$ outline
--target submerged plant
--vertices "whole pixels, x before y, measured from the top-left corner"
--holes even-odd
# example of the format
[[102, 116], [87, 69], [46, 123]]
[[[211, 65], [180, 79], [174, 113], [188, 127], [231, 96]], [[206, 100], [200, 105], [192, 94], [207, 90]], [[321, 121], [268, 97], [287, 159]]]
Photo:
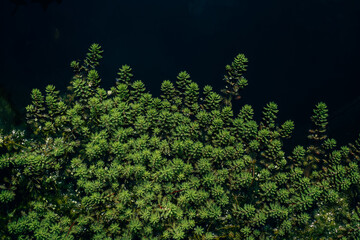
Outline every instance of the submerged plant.
[[254, 111], [250, 105], [244, 105], [235, 117], [231, 105], [233, 98], [240, 99], [239, 91], [248, 84], [244, 76], [248, 60], [243, 54], [237, 55], [231, 65], [226, 66], [224, 95], [217, 94], [208, 84], [203, 88], [201, 99], [199, 85], [192, 81], [188, 72], [180, 72], [175, 83], [167, 80], [161, 83], [161, 98], [154, 98], [148, 93], [142, 80], [133, 81], [132, 67], [125, 65], [119, 69], [116, 85], [107, 91], [99, 87], [101, 80], [96, 68], [103, 53], [99, 45], [93, 44], [83, 62], [73, 61], [74, 76], [67, 95], [60, 95], [51, 84], [45, 88], [45, 98], [39, 89], [32, 89], [32, 104], [27, 107], [27, 122], [33, 133], [31, 140], [24, 140], [23, 135], [15, 132], [9, 135], [1, 135], [0, 142], [2, 153], [0, 157], [0, 229], [1, 239], [228, 239], [353, 239], [359, 236], [359, 172], [360, 138], [348, 146], [336, 147], [336, 140], [326, 137], [327, 107], [323, 102], [316, 105], [312, 119], [314, 126], [310, 131], [311, 146], [296, 146], [288, 157], [282, 149], [284, 139], [290, 138], [295, 124], [289, 120], [280, 125], [276, 121], [279, 106], [272, 101], [264, 107], [262, 119], [259, 123], [253, 119]]

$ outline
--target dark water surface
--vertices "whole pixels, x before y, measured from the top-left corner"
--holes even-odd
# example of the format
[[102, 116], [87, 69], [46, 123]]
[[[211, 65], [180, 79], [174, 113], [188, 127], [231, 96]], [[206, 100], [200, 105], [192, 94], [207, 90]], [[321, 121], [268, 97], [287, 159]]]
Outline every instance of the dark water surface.
[[230, 63], [238, 53], [244, 53], [249, 59], [247, 78], [249, 82], [235, 108], [235, 115], [243, 104], [252, 104], [258, 118], [264, 105], [271, 101], [278, 103], [280, 124], [288, 119], [295, 120], [295, 133], [293, 139], [288, 141], [288, 145], [304, 144], [310, 124], [309, 118], [316, 103], [323, 101], [328, 105], [330, 112], [330, 137], [335, 137], [341, 145], [353, 141], [360, 131], [360, 93], [359, 89], [360, 41], [360, 2], [353, 0], [327, 0], [259, 1], [223, 0], [139, 1], [79, 0], [47, 1], [46, 6], [25, 0], [0, 0], [0, 87], [7, 92], [14, 107], [21, 113], [30, 102], [31, 88], [39, 88], [44, 94], [47, 84], [52, 84], [64, 92], [73, 74], [69, 66], [71, 60], [82, 59], [91, 43], [99, 43], [104, 49], [104, 58], [99, 69], [102, 79], [102, 87], [108, 89], [115, 84], [116, 72], [124, 63], [131, 66], [136, 79], [143, 81], [150, 92], [157, 98], [160, 94], [160, 85], [165, 79], [175, 82], [178, 72], [186, 70], [200, 87], [210, 84], [219, 92], [223, 85], [222, 77], [225, 72], [224, 66]]

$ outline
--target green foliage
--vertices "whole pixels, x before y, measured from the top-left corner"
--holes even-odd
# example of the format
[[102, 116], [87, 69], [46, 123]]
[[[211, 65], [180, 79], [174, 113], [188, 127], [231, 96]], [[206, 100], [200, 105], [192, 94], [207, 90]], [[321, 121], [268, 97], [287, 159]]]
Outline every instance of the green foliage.
[[289, 156], [282, 150], [285, 139], [289, 139], [294, 128], [294, 121], [288, 120], [281, 124], [276, 123], [278, 109], [276, 103], [271, 102], [264, 106], [261, 123], [255, 122], [253, 108], [249, 105], [244, 105], [234, 119], [231, 102], [247, 84], [247, 80], [243, 77], [248, 61], [242, 53], [236, 56], [232, 64], [226, 66], [227, 73], [224, 78], [228, 89], [222, 92], [229, 96], [224, 98], [207, 85], [202, 92], [185, 71], [178, 74], [176, 84], [166, 79], [161, 85], [161, 98], [153, 98], [146, 90], [144, 83], [138, 80], [133, 81], [132, 69], [126, 65], [119, 69], [116, 86], [107, 91], [99, 87], [101, 80], [96, 68], [103, 55], [100, 45], [92, 44], [83, 63], [73, 61], [74, 76], [67, 95], [60, 96], [52, 84], [45, 88], [46, 97], [36, 88], [31, 93], [32, 103], [26, 108], [28, 125], [33, 133], [31, 140], [26, 140], [23, 133], [15, 130], [8, 135], [0, 134], [0, 235], [0, 239], [203, 239], [354, 239], [360, 235], [359, 210], [359, 174], [360, 138], [348, 146], [337, 147], [336, 140], [326, 137], [327, 107], [323, 102], [316, 105], [312, 119], [314, 127], [310, 132], [311, 145], [295, 147]]
[[248, 85], [248, 81], [243, 76], [243, 75], [246, 71], [248, 60], [245, 56], [244, 54], [238, 54], [234, 59], [234, 60], [231, 65], [226, 65], [225, 69], [226, 69], [227, 73], [224, 77], [225, 84], [225, 88], [220, 91], [229, 97], [223, 99], [224, 104], [229, 106], [233, 106], [231, 101], [234, 96], [236, 100], [240, 98], [239, 91], [240, 90], [244, 88]]
[[134, 75], [130, 72], [132, 71], [131, 67], [127, 65], [123, 65], [122, 68], [119, 68], [119, 72], [116, 74], [120, 77], [115, 80], [122, 82], [128, 86], [130, 85], [130, 82], [133, 76]]
[[101, 46], [95, 43], [90, 46], [89, 51], [84, 61], [84, 67], [88, 69], [89, 73], [91, 69], [93, 69], [99, 65], [99, 60], [103, 58], [102, 57], [103, 50], [101, 50]]
[[308, 135], [309, 139], [318, 140], [322, 140], [326, 138], [328, 136], [324, 135], [326, 131], [326, 127], [328, 123], [327, 120], [328, 115], [327, 112], [328, 112], [326, 104], [322, 102], [321, 102], [316, 105], [316, 107], [313, 111], [314, 114], [311, 118], [312, 121], [315, 128], [315, 129], [309, 131], [312, 135]]

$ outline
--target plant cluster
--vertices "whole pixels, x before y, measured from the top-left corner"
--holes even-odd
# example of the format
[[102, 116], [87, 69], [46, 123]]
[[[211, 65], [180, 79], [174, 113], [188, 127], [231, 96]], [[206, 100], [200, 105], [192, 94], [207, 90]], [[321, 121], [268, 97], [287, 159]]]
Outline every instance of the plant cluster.
[[284, 139], [290, 138], [295, 124], [289, 120], [279, 125], [277, 121], [278, 105], [271, 101], [263, 109], [261, 122], [255, 121], [253, 108], [249, 105], [244, 105], [235, 117], [231, 105], [233, 98], [240, 99], [239, 91], [248, 84], [244, 76], [248, 60], [243, 54], [237, 55], [231, 65], [227, 65], [224, 79], [226, 86], [219, 95], [208, 84], [203, 88], [201, 99], [199, 85], [192, 81], [189, 74], [185, 71], [178, 74], [175, 84], [168, 80], [162, 81], [160, 98], [155, 98], [147, 92], [144, 83], [139, 80], [133, 81], [132, 68], [124, 64], [119, 70], [116, 85], [107, 91], [100, 87], [101, 79], [96, 69], [103, 52], [99, 44], [92, 44], [84, 61], [72, 61], [74, 77], [68, 88], [70, 94], [60, 95], [53, 85], [47, 85], [44, 97], [39, 89], [33, 89], [31, 94], [32, 104], [27, 107], [27, 122], [32, 131], [32, 138], [27, 140], [22, 132], [15, 130], [8, 135], [0, 134], [0, 239], [219, 239], [357, 239], [360, 234], [359, 209], [359, 180], [360, 137], [351, 145], [338, 147], [335, 139], [326, 137], [327, 111], [326, 103], [318, 103], [313, 112], [309, 146], [296, 146], [288, 157], [282, 149]]

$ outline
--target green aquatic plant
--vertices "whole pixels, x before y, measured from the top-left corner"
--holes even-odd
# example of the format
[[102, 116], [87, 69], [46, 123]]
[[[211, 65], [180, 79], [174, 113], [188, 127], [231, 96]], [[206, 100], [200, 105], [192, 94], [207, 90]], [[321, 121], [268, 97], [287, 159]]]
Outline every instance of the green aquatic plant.
[[33, 89], [31, 94], [32, 102], [26, 109], [28, 126], [32, 129], [32, 137], [26, 141], [22, 132], [13, 131], [10, 135], [0, 135], [0, 155], [0, 239], [312, 239], [353, 239], [360, 235], [359, 211], [359, 172], [360, 138], [348, 146], [336, 147], [336, 140], [326, 137], [327, 107], [323, 102], [316, 105], [312, 119], [314, 125], [310, 132], [311, 146], [296, 146], [288, 157], [282, 149], [285, 139], [289, 139], [294, 128], [294, 122], [289, 120], [279, 125], [276, 121], [279, 106], [272, 101], [264, 107], [261, 122], [255, 122], [253, 107], [244, 104], [235, 118], [232, 108], [233, 97], [239, 99], [239, 91], [248, 84], [244, 76], [248, 60], [243, 54], [237, 55], [231, 65], [227, 65], [224, 80], [226, 84], [221, 96], [208, 85], [201, 90], [186, 71], [180, 72], [175, 83], [167, 80], [162, 83], [160, 98], [153, 98], [141, 80], [133, 80], [132, 67], [125, 65], [119, 69], [116, 85], [107, 91], [100, 87], [101, 79], [96, 69], [103, 52], [99, 45], [93, 44], [83, 62], [73, 61], [74, 78], [70, 83], [67, 94], [62, 95], [51, 85], [47, 85], [44, 97], [39, 89]]

